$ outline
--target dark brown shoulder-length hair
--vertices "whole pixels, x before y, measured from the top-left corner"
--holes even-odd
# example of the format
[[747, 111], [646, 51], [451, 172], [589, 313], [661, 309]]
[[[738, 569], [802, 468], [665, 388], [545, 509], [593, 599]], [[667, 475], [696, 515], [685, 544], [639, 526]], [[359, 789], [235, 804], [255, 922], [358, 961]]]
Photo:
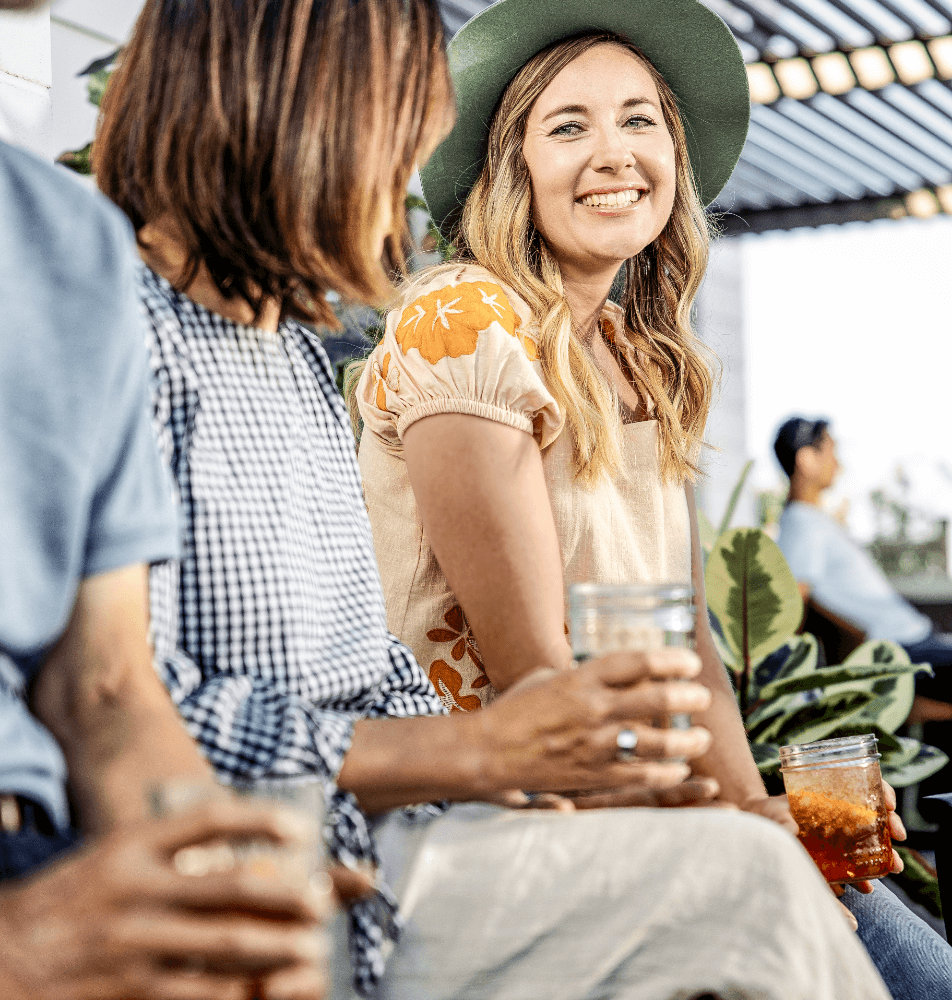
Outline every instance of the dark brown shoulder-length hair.
[[[259, 316], [266, 300], [280, 300], [285, 314], [334, 326], [335, 318], [325, 294], [332, 289], [347, 299], [379, 303], [392, 291], [387, 270], [402, 264], [405, 218], [403, 198], [413, 169], [437, 144], [452, 124], [453, 106], [442, 22], [434, 0], [148, 0], [104, 96], [92, 162], [100, 188], [128, 214], [136, 230], [161, 219], [180, 235], [188, 256], [178, 287], [186, 290], [203, 263], [223, 296], [244, 298]], [[379, 254], [383, 226], [386, 252]]]

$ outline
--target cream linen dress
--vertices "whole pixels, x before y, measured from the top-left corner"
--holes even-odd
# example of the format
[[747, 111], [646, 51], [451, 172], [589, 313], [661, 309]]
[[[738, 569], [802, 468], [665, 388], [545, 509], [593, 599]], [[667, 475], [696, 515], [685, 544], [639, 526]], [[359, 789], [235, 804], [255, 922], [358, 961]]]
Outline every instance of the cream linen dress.
[[[405, 429], [420, 418], [441, 413], [474, 414], [532, 433], [542, 452], [544, 475], [561, 550], [565, 585], [585, 581], [600, 583], [681, 583], [690, 581], [690, 541], [688, 512], [683, 486], [661, 482], [658, 423], [652, 419], [623, 425], [625, 465], [623, 473], [590, 489], [573, 479], [572, 442], [561, 411], [543, 379], [538, 347], [538, 328], [526, 303], [483, 268], [468, 264], [417, 287], [409, 304], [391, 312], [382, 341], [372, 353], [357, 388], [357, 400], [364, 423], [359, 462], [383, 585], [390, 631], [411, 647], [450, 711], [478, 709], [494, 696], [463, 610], [448, 584], [427, 541], [407, 473], [402, 440]], [[616, 304], [607, 303], [602, 324], [609, 337], [623, 327], [623, 312]], [[630, 365], [637, 365], [633, 350], [619, 339]]]
[[[397, 811], [383, 818], [375, 832], [382, 872], [398, 897], [404, 930], [386, 966], [378, 1000], [691, 1000], [708, 990], [727, 1000], [888, 1000], [888, 995], [815, 866], [790, 834], [761, 817], [713, 809], [613, 809], [570, 813], [504, 810], [483, 804], [456, 805], [437, 818], [422, 823]], [[406, 471], [401, 435], [414, 421], [431, 414], [468, 412], [533, 433], [542, 451], [544, 472], [562, 551], [566, 580], [681, 582], [689, 579], [688, 513], [682, 488], [661, 485], [655, 420], [625, 426], [627, 475], [588, 491], [571, 478], [571, 443], [561, 413], [542, 379], [535, 328], [526, 305], [484, 270], [467, 266], [418, 288], [412, 301], [389, 317], [385, 336], [371, 356], [357, 390], [364, 426], [359, 458], [387, 604], [389, 628], [411, 646], [450, 710], [476, 710], [493, 695], [469, 627], [425, 537]], [[348, 984], [345, 936], [335, 932], [333, 1000], [358, 1000]], [[622, 322], [618, 307], [608, 306], [604, 318], [612, 328]]]

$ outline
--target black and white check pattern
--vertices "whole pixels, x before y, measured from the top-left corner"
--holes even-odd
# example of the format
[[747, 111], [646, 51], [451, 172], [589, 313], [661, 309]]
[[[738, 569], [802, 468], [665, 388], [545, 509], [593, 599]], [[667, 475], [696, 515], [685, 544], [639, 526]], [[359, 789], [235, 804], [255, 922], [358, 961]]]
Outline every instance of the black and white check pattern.
[[[343, 861], [376, 860], [367, 821], [352, 795], [334, 787], [357, 718], [441, 714], [442, 704], [410, 651], [387, 632], [384, 604], [347, 415], [319, 340], [299, 324], [285, 321], [275, 335], [242, 326], [208, 311], [178, 293], [162, 278], [143, 266], [138, 281], [147, 319], [154, 381], [154, 413], [162, 450], [174, 475], [183, 513], [183, 559], [154, 567], [151, 580], [152, 623], [157, 658], [170, 691], [190, 730], [224, 781], [316, 774], [324, 783], [329, 803], [329, 841], [332, 852]], [[382, 944], [395, 930], [393, 898], [385, 893], [352, 909], [352, 949], [358, 990], [368, 995], [383, 969]]]

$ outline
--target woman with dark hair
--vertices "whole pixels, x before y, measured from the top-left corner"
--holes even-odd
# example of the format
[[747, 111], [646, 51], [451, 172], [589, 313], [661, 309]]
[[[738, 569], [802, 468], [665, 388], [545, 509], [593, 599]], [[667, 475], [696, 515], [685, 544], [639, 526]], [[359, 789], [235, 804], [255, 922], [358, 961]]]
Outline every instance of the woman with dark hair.
[[[327, 291], [374, 303], [388, 292], [384, 259], [399, 257], [404, 184], [452, 122], [450, 90], [436, 0], [148, 0], [106, 97], [94, 157], [99, 180], [136, 226], [143, 260], [139, 286], [149, 322], [156, 422], [182, 505], [185, 550], [179, 572], [152, 575], [151, 598], [157, 658], [181, 714], [224, 781], [318, 777], [328, 790], [330, 850], [351, 864], [376, 860], [372, 830], [379, 835], [383, 875], [398, 891], [408, 933], [392, 954], [383, 982], [384, 996], [622, 996], [669, 997], [674, 989], [776, 984], [779, 953], [810, 1000], [885, 996], [800, 851], [774, 827], [754, 819], [728, 824], [720, 810], [701, 810], [686, 824], [665, 810], [515, 813], [484, 805], [400, 812], [397, 807], [440, 800], [525, 799], [517, 790], [625, 789], [631, 801], [654, 805], [709, 798], [712, 783], [684, 782], [688, 766], [666, 758], [700, 755], [710, 743], [705, 730], [668, 731], [650, 724], [668, 711], [702, 711], [710, 695], [691, 680], [700, 664], [690, 651], [618, 655], [591, 661], [586, 672], [538, 670], [477, 715], [449, 715], [409, 651], [389, 634], [349, 425], [319, 340], [296, 320], [330, 321]], [[394, 932], [395, 901], [382, 882], [378, 896], [352, 907], [352, 952], [358, 989], [368, 994], [381, 976], [387, 936]], [[750, 856], [773, 891], [749, 905], [738, 862]], [[620, 753], [618, 735], [636, 725], [640, 735], [638, 759]], [[759, 928], [740, 970], [724, 936], [744, 942]], [[630, 858], [661, 843], [665, 852], [637, 867]], [[647, 898], [678, 918], [644, 917]], [[731, 922], [712, 919], [725, 907], [739, 911]], [[724, 934], [705, 937], [700, 928], [724, 924]], [[688, 972], [670, 956], [691, 953]], [[812, 958], [804, 969], [797, 960], [805, 944]]]

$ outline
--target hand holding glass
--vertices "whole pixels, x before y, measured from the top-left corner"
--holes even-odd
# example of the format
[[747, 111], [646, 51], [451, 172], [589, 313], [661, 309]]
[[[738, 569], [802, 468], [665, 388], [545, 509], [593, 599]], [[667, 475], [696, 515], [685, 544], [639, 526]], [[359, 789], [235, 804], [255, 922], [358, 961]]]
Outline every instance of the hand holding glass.
[[[576, 664], [612, 652], [648, 652], [666, 647], [694, 649], [695, 612], [692, 587], [682, 584], [601, 585], [582, 583], [569, 587], [569, 613], [572, 648]], [[669, 728], [688, 729], [692, 724], [688, 713], [675, 713], [667, 719]]]

